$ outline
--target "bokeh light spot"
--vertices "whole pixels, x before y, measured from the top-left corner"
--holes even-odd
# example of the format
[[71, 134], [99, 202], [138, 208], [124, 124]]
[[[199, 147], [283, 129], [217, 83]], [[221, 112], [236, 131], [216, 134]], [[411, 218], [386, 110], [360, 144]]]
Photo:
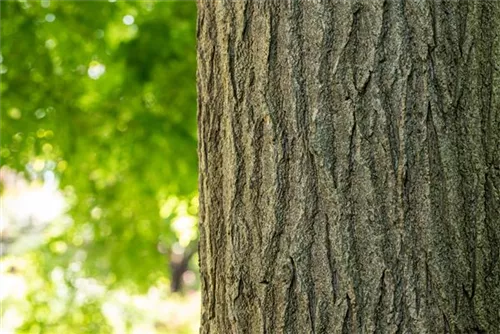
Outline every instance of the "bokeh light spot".
[[57, 170], [61, 172], [62, 172], [67, 169], [68, 163], [64, 160], [60, 161], [59, 161], [57, 165]]
[[45, 161], [40, 159], [38, 159], [33, 162], [33, 169], [38, 172], [43, 170], [45, 166]]
[[92, 61], [89, 65], [88, 72], [87, 72], [89, 77], [95, 80], [96, 80], [100, 77], [105, 73], [105, 66], [102, 64], [96, 61]]
[[55, 40], [51, 39], [47, 39], [45, 43], [45, 47], [48, 49], [53, 49], [56, 45], [56, 44]]
[[131, 15], [125, 15], [122, 20], [125, 25], [132, 25], [134, 22], [134, 17]]
[[48, 154], [52, 152], [53, 150], [53, 148], [51, 144], [47, 143], [45, 143], [42, 147], [43, 152], [46, 154]]
[[54, 14], [50, 13], [48, 13], [45, 17], [45, 21], [49, 22], [50, 23], [55, 21], [56, 17]]
[[63, 241], [54, 241], [50, 246], [51, 251], [54, 253], [61, 254], [66, 252], [67, 248], [68, 248], [66, 243]]
[[22, 116], [22, 115], [21, 111], [17, 108], [10, 108], [8, 112], [9, 117], [16, 120], [21, 118]]
[[41, 119], [45, 117], [46, 115], [46, 114], [45, 110], [41, 109], [37, 109], [35, 112], [35, 116], [37, 119]]

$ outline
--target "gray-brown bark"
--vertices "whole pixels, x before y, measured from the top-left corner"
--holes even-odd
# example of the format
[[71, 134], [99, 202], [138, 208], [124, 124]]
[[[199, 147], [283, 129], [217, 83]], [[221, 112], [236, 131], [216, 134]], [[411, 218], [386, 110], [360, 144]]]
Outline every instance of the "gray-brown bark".
[[200, 258], [203, 303], [201, 333], [500, 333], [500, 1], [291, 1], [208, 0], [199, 2], [199, 62]]

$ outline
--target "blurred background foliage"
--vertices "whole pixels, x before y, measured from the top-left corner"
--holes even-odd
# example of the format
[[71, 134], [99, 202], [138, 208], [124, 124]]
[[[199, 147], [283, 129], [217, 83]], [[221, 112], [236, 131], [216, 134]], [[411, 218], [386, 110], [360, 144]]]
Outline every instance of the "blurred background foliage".
[[2, 190], [0, 282], [4, 333], [197, 333], [199, 306], [197, 267], [197, 191], [196, 124], [196, 3], [192, 1], [166, 2], [144, 1], [25, 1], [1, 1], [0, 101], [1, 105], [1, 182]]

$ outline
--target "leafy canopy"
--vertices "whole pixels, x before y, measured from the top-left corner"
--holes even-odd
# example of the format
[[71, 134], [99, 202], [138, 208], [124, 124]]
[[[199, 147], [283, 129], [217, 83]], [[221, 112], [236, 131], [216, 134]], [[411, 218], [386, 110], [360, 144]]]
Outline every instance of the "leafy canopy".
[[[38, 250], [37, 260], [46, 276], [57, 266], [66, 267], [74, 261], [80, 261], [82, 275], [94, 277], [108, 286], [123, 286], [144, 290], [169, 271], [165, 253], [180, 237], [172, 223], [180, 213], [193, 218], [197, 211], [196, 200], [197, 164], [196, 155], [195, 20], [196, 2], [136, 2], [44, 1], [1, 2], [1, 108], [2, 114], [0, 155], [2, 164], [23, 172], [30, 178], [43, 178], [55, 176], [70, 202], [72, 222], [63, 231], [48, 236], [47, 243]], [[189, 239], [197, 238], [192, 230]]]

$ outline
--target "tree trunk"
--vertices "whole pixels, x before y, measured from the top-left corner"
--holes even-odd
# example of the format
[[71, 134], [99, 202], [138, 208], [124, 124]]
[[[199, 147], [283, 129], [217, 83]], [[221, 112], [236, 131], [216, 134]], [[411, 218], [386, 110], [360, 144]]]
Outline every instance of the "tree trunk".
[[500, 333], [500, 1], [298, 1], [200, 0], [199, 5], [198, 57], [200, 192], [200, 260], [202, 287], [202, 333], [418, 333]]

